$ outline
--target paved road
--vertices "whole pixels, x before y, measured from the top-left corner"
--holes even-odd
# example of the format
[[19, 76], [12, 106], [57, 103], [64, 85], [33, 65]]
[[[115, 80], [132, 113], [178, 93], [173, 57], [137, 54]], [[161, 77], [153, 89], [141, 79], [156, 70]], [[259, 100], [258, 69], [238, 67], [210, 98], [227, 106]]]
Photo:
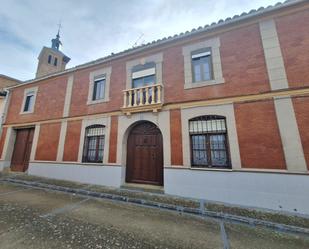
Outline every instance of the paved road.
[[253, 248], [260, 249], [309, 249], [309, 238], [277, 233], [270, 230], [225, 223], [216, 220], [204, 219], [151, 208], [147, 208], [129, 204], [103, 200], [89, 199], [68, 194], [27, 188], [5, 183], [0, 183], [0, 249], [7, 249], [11, 248], [24, 249], [72, 248], [76, 249], [97, 248], [140, 248], [145, 249], [160, 248], [190, 248], [207, 249], [226, 248], [249, 249]]

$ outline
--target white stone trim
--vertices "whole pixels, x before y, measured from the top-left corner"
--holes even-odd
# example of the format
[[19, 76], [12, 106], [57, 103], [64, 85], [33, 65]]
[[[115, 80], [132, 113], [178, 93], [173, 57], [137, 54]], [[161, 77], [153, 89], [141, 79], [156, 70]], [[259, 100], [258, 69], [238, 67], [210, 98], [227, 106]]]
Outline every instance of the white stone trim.
[[292, 101], [290, 97], [280, 98], [278, 97], [274, 99], [275, 108], [278, 124], [285, 157], [286, 164], [289, 171], [298, 172], [307, 172], [306, 162], [305, 159], [301, 141], [297, 123], [294, 110]]
[[308, 175], [296, 174], [268, 173], [257, 172], [227, 171], [205, 171], [189, 169], [175, 168], [164, 168], [164, 189], [166, 194], [176, 195], [186, 197], [214, 201], [242, 206], [263, 208], [281, 211], [286, 211], [301, 214], [309, 214], [309, 186]]
[[[21, 107], [20, 114], [28, 114], [33, 113], [35, 108], [36, 98], [38, 90], [38, 86], [30, 88], [28, 88], [24, 90], [24, 95]], [[30, 110], [25, 112], [24, 109], [25, 104], [26, 100], [26, 97], [31, 93], [33, 92], [34, 94], [33, 105], [29, 108], [31, 108]]]
[[237, 169], [241, 168], [241, 163], [239, 147], [235, 118], [234, 112], [234, 108], [233, 104], [227, 104], [225, 105], [210, 106], [202, 107], [198, 107], [183, 109], [181, 110], [182, 130], [183, 157], [183, 162], [185, 167], [191, 167], [191, 160], [189, 128], [189, 120], [192, 118], [205, 115], [221, 115], [226, 117], [227, 132], [229, 145], [230, 156], [231, 164], [233, 169]]
[[[221, 61], [220, 50], [220, 38], [216, 37], [205, 41], [193, 44], [183, 47], [182, 51], [184, 58], [184, 73], [185, 83], [184, 88], [187, 89], [207, 86], [211, 85], [224, 83], [225, 81], [223, 77]], [[198, 49], [202, 49], [205, 48], [211, 48], [212, 60], [213, 75], [214, 79], [206, 81], [198, 82], [193, 82], [192, 65], [192, 57], [191, 53]]]
[[260, 30], [265, 57], [266, 63], [270, 84], [272, 90], [284, 89], [289, 87], [282, 55], [279, 41], [277, 33], [275, 21], [272, 19], [264, 20], [259, 23]]
[[67, 117], [69, 116], [70, 106], [72, 94], [73, 84], [74, 80], [74, 76], [72, 75], [71, 74], [68, 78], [66, 91], [65, 100], [64, 104], [63, 117]]
[[63, 161], [64, 148], [66, 135], [67, 131], [67, 120], [65, 120], [61, 122], [61, 127], [59, 140], [57, 152], [57, 157], [56, 161], [59, 162]]
[[[91, 72], [89, 75], [89, 85], [88, 96], [87, 105], [102, 103], [107, 102], [110, 100], [110, 81], [112, 70], [112, 68], [111, 67], [107, 67]], [[92, 100], [93, 90], [95, 78], [103, 75], [105, 76], [105, 87], [104, 98], [102, 99], [96, 100]]]
[[117, 166], [107, 166], [103, 165], [97, 166], [91, 165], [69, 164], [61, 163], [39, 162], [29, 162], [28, 174], [42, 177], [46, 177], [55, 179], [71, 181], [79, 182], [89, 184], [102, 185], [112, 187], [120, 187], [121, 173], [121, 167]]
[[104, 125], [105, 127], [105, 134], [104, 147], [103, 164], [107, 164], [108, 163], [109, 143], [110, 130], [111, 118], [109, 117], [86, 117], [86, 118], [82, 120], [81, 130], [79, 147], [78, 158], [78, 163], [82, 163], [83, 150], [85, 137], [85, 130], [88, 126], [97, 124]]
[[35, 158], [36, 151], [39, 138], [40, 130], [40, 124], [36, 124], [35, 127], [33, 139], [31, 151], [30, 157], [30, 161], [34, 160]]
[[163, 111], [157, 114], [149, 113], [145, 113], [133, 114], [130, 116], [119, 116], [118, 125], [117, 153], [117, 163], [123, 166], [122, 178], [122, 182], [125, 183], [125, 171], [127, 151], [127, 139], [131, 129], [132, 125], [139, 121], [148, 121], [153, 123], [157, 125], [160, 130], [162, 134], [163, 140], [163, 155], [164, 167], [170, 166], [171, 164], [170, 126], [170, 118], [169, 111]]
[[7, 130], [6, 136], [5, 140], [2, 154], [1, 159], [2, 160], [7, 161], [11, 161], [11, 158], [13, 153], [15, 142], [16, 136], [16, 132], [12, 127], [8, 127]]
[[126, 89], [131, 89], [132, 87], [132, 68], [135, 66], [139, 65], [143, 65], [147, 63], [154, 62], [156, 66], [155, 65], [156, 80], [155, 84], [159, 84], [163, 85], [162, 74], [162, 73], [163, 54], [159, 53], [150, 56], [144, 57], [130, 61], [126, 62], [126, 75], [127, 73], [126, 80]]

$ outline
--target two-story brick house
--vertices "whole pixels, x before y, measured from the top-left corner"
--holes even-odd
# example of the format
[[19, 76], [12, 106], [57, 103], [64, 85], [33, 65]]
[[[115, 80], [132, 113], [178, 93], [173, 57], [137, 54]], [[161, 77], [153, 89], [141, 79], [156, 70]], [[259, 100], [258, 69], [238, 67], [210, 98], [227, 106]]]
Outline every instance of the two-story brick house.
[[[116, 187], [134, 183], [160, 186], [165, 193], [242, 205], [290, 211], [309, 214], [309, 126], [309, 1], [299, 0], [253, 11], [184, 33], [159, 40], [63, 71], [57, 71], [9, 89], [10, 99], [0, 143], [1, 167], [17, 171], [27, 170], [28, 174]], [[59, 59], [66, 63], [70, 59], [64, 55]], [[42, 55], [51, 65], [54, 59]]]

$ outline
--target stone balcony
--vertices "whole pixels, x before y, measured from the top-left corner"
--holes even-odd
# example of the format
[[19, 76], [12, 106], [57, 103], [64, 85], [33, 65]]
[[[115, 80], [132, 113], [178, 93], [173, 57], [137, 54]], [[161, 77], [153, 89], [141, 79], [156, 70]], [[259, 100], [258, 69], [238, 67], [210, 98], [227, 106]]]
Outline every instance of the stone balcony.
[[123, 91], [124, 97], [124, 103], [122, 108], [121, 108], [123, 112], [127, 115], [130, 115], [131, 113], [144, 112], [152, 111], [153, 112], [158, 112], [162, 107], [162, 88], [163, 88], [161, 84], [154, 84], [156, 85], [143, 86], [143, 87], [128, 89]]

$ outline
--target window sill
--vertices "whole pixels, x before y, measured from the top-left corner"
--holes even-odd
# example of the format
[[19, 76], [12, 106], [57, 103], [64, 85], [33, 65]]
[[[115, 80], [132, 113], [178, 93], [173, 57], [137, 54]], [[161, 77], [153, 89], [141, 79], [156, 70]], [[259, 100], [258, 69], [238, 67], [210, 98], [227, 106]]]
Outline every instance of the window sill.
[[87, 101], [87, 105], [93, 105], [103, 103], [109, 102], [109, 99], [101, 99], [97, 100], [89, 100]]
[[196, 82], [185, 83], [184, 88], [185, 89], [197, 88], [202, 87], [210, 86], [220, 84], [226, 83], [225, 82], [224, 78], [222, 78], [220, 79], [206, 81]]
[[35, 111], [28, 111], [26, 112], [20, 112], [20, 115], [31, 114], [35, 113], [33, 112]]

